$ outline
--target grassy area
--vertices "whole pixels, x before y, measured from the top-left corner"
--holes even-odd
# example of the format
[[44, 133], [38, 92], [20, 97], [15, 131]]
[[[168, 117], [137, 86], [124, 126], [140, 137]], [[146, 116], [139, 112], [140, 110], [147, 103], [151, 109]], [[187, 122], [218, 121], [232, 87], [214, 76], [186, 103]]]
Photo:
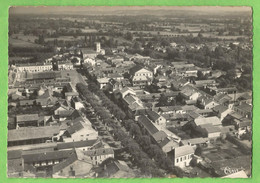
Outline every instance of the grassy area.
[[11, 37], [11, 38], [16, 39], [22, 40], [28, 42], [34, 43], [35, 41], [38, 37], [37, 36], [29, 35], [24, 35], [21, 33], [17, 34], [13, 34]]
[[12, 38], [9, 38], [9, 44], [13, 45], [15, 47], [42, 47], [41, 45], [31, 42], [29, 42], [24, 40]]
[[57, 38], [45, 38], [45, 41], [52, 41], [56, 39], [59, 41], [61, 40], [66, 41], [73, 41], [80, 40], [84, 39], [84, 36], [77, 36], [76, 38], [72, 36], [61, 36]]
[[[195, 37], [199, 34], [197, 33], [183, 33], [167, 31], [160, 31], [158, 35], [158, 31], [129, 31], [132, 33], [136, 32], [139, 33], [149, 34], [150, 33], [151, 35], [155, 35], [168, 36], [172, 37], [185, 36], [193, 35]], [[236, 40], [238, 38], [245, 38], [248, 36], [231, 36], [227, 35], [219, 36], [217, 32], [206, 32], [201, 34], [205, 37], [209, 37], [223, 39], [231, 39]]]

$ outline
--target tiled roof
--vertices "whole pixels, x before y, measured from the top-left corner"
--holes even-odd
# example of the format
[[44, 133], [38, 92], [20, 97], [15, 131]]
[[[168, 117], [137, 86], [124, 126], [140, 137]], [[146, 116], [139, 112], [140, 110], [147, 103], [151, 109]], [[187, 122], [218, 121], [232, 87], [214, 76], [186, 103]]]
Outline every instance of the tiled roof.
[[167, 138], [168, 135], [163, 131], [159, 131], [157, 132], [152, 135], [155, 141], [159, 142], [165, 140], [163, 139]]
[[159, 117], [160, 119], [160, 115], [155, 112], [151, 110], [147, 110], [146, 112], [147, 114], [149, 119], [153, 121], [156, 121]]
[[71, 156], [75, 155], [75, 150], [64, 150], [60, 151], [54, 151], [46, 152], [42, 153], [28, 154], [22, 156], [24, 160], [25, 163], [39, 162], [43, 161], [54, 160], [62, 159], [71, 157]]
[[45, 72], [33, 73], [33, 79], [53, 79], [57, 77], [61, 77], [61, 73], [60, 72], [48, 71], [50, 72]]
[[71, 142], [59, 143], [58, 142], [57, 147], [58, 150], [63, 149], [77, 148], [84, 147], [90, 147], [94, 145], [97, 141], [96, 139], [92, 140], [79, 141]]
[[67, 130], [69, 134], [72, 134], [84, 128], [84, 127], [80, 121], [79, 122], [73, 123]]
[[143, 67], [139, 65], [136, 65], [130, 69], [129, 72], [131, 74], [133, 74], [138, 71], [142, 69]]
[[77, 156], [76, 152], [75, 154], [74, 152], [73, 154], [63, 161], [59, 163], [54, 165], [52, 168], [52, 173], [56, 173], [60, 171], [73, 163], [78, 159]]
[[195, 111], [197, 112], [196, 113], [200, 114], [205, 113], [210, 113], [214, 111], [211, 109], [199, 109]]
[[49, 138], [54, 136], [54, 135], [59, 133], [59, 126], [46, 126], [42, 127], [30, 127], [18, 129], [13, 130], [9, 130], [8, 133], [8, 140], [9, 142], [14, 141], [28, 140], [32, 139]]
[[192, 111], [198, 109], [196, 106], [192, 105], [184, 105], [186, 106], [182, 106], [182, 109], [185, 111]]
[[159, 106], [158, 111], [166, 112], [175, 111], [182, 110], [182, 107], [180, 106], [163, 106], [165, 107], [160, 107]]
[[149, 135], [152, 135], [159, 131], [154, 125], [146, 116], [142, 115], [138, 118], [138, 122], [142, 124], [146, 130], [151, 134]]
[[205, 125], [200, 125], [200, 127], [205, 129], [207, 132], [208, 133], [210, 133], [221, 132], [220, 128], [217, 127], [212, 125], [213, 124], [203, 124]]
[[189, 146], [190, 145], [186, 145], [184, 146], [177, 147], [174, 149], [175, 153], [175, 158], [181, 157], [186, 155], [193, 154], [194, 152], [194, 151], [193, 147]]
[[22, 150], [11, 150], [13, 151], [8, 151], [7, 154], [8, 160], [11, 159], [16, 159], [21, 158], [22, 154]]
[[131, 95], [129, 95], [125, 97], [124, 100], [129, 104], [131, 104], [137, 100]]
[[222, 105], [217, 105], [219, 106], [215, 106], [213, 109], [213, 111], [220, 113], [222, 113], [226, 111], [227, 110], [229, 109], [227, 107]]
[[236, 112], [231, 112], [229, 115], [234, 118], [237, 119], [242, 119], [244, 117], [242, 116]]
[[182, 140], [182, 142], [184, 145], [188, 145], [188, 143], [197, 145], [198, 144], [205, 143], [209, 140], [207, 138], [203, 138], [202, 137], [198, 138], [194, 138], [190, 139]]
[[236, 106], [235, 107], [241, 110], [248, 112], [252, 112], [252, 106], [246, 103], [241, 103], [240, 105]]
[[219, 125], [221, 124], [221, 122], [219, 118], [215, 116], [211, 117], [203, 118], [198, 118], [194, 120], [194, 121], [197, 126], [206, 124]]
[[98, 156], [103, 155], [114, 154], [114, 150], [111, 148], [101, 148], [103, 149], [99, 149], [84, 151], [84, 154], [90, 156]]
[[195, 119], [201, 117], [202, 118], [204, 117], [194, 111], [190, 111], [186, 113], [192, 118]]
[[27, 122], [32, 121], [38, 121], [39, 117], [39, 115], [37, 114], [26, 114], [22, 115], [17, 115], [16, 118], [17, 122], [24, 122], [29, 121]]

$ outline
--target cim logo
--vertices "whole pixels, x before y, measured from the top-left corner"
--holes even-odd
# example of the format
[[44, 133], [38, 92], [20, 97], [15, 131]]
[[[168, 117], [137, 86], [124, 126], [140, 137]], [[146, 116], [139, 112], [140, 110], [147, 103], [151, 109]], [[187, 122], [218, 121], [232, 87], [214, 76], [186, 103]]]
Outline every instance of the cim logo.
[[226, 175], [232, 174], [238, 172], [242, 170], [246, 170], [242, 167], [240, 168], [236, 168], [224, 167], [225, 168], [221, 168], [224, 172]]

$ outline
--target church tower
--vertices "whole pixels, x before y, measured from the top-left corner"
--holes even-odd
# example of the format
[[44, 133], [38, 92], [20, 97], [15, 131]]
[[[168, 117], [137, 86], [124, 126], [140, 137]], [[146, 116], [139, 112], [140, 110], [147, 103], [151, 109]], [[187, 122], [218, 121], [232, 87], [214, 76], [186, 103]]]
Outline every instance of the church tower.
[[100, 42], [96, 42], [96, 52], [100, 53], [101, 51], [101, 47]]

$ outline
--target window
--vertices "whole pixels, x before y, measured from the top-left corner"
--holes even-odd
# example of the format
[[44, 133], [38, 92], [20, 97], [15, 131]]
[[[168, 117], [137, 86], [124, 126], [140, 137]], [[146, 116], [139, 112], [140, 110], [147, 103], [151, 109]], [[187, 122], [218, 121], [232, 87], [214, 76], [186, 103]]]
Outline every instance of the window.
[[176, 163], [178, 163], [178, 157], [176, 160]]
[[182, 156], [180, 159], [180, 163], [182, 160]]

